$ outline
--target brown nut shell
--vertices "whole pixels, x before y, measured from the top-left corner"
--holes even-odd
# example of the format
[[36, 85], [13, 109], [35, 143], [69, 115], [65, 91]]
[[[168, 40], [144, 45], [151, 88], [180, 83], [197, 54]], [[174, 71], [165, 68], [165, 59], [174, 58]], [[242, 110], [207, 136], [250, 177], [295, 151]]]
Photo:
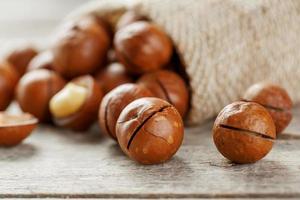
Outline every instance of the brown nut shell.
[[21, 78], [18, 84], [16, 92], [16, 98], [22, 110], [31, 114], [38, 118], [40, 122], [49, 122], [51, 119], [49, 108], [49, 101], [58, 91], [62, 89], [65, 84], [65, 82], [61, 76], [56, 73], [56, 72], [44, 69], [39, 69], [27, 73]]
[[30, 46], [25, 46], [15, 50], [8, 55], [6, 59], [8, 62], [12, 64], [12, 65], [19, 74], [21, 76], [26, 72], [28, 65], [32, 58], [36, 56], [38, 52], [37, 51], [37, 50]]
[[213, 137], [216, 147], [223, 156], [232, 161], [238, 163], [252, 163], [262, 159], [266, 155], [267, 155], [272, 148], [275, 137], [276, 139], [275, 125], [268, 111], [262, 106], [256, 103], [238, 101], [228, 105], [220, 112], [214, 124], [213, 131]]
[[52, 48], [53, 52], [53, 69], [63, 76], [67, 78], [72, 78], [94, 72], [105, 63], [106, 57], [107, 52], [110, 46], [110, 39], [105, 28], [101, 27], [98, 22], [94, 18], [90, 17], [84, 17], [77, 22], [70, 28], [61, 33], [58, 37]]
[[103, 100], [101, 103], [99, 111], [99, 124], [102, 130], [108, 135], [112, 138], [116, 140], [116, 134], [115, 129], [118, 118], [122, 110], [130, 103], [135, 100], [140, 98], [145, 97], [153, 96], [151, 92], [149, 90], [142, 86], [135, 84], [128, 83], [126, 84], [121, 85], [114, 89], [104, 96]]
[[148, 21], [148, 18], [145, 16], [141, 15], [136, 12], [132, 10], [128, 10], [130, 11], [125, 12], [118, 21], [117, 26], [116, 24], [116, 29], [118, 30], [127, 26], [128, 25], [138, 21]]
[[135, 160], [143, 164], [155, 164], [162, 163], [170, 159], [177, 151], [181, 145], [184, 133], [184, 128], [182, 118], [176, 109], [170, 103], [158, 98], [141, 98], [130, 103], [121, 113], [117, 123], [116, 129], [118, 141], [124, 153], [134, 160]]
[[180, 113], [182, 117], [184, 117], [188, 109], [189, 101], [189, 94], [188, 89], [184, 81], [179, 75], [174, 72], [167, 70], [158, 70], [158, 71], [151, 73], [143, 75], [138, 81], [138, 84], [140, 84], [144, 86], [150, 90], [153, 94], [153, 95], [157, 97], [165, 100], [172, 104], [179, 112]]
[[2, 112], [0, 112], [0, 146], [14, 146], [20, 143], [26, 138], [27, 138], [36, 126], [37, 126], [38, 120], [31, 115], [26, 113], [25, 114], [13, 115]]
[[17, 83], [19, 79], [19, 75], [18, 73], [12, 65], [7, 62], [1, 62], [0, 65], [0, 110], [2, 111], [6, 109], [14, 98], [14, 91]]
[[252, 101], [260, 104], [264, 106], [270, 113], [275, 123], [276, 129], [277, 134], [280, 134], [288, 125], [292, 119], [292, 114], [291, 110], [293, 105], [292, 101], [286, 90], [280, 86], [275, 84], [269, 83], [259, 83], [255, 84], [248, 89], [243, 97], [244, 101]]
[[109, 92], [116, 87], [123, 84], [133, 82], [132, 78], [131, 78], [122, 64], [118, 63], [111, 63], [104, 69], [98, 72], [95, 76], [95, 78], [98, 82], [102, 88], [105, 94]]
[[130, 73], [135, 74], [141, 74], [152, 71], [157, 70], [165, 66], [169, 61], [171, 57], [172, 53], [172, 44], [170, 39], [165, 33], [152, 23], [139, 21], [131, 24], [119, 30], [116, 34], [114, 39], [114, 43], [116, 54], [118, 59], [127, 69]]
[[74, 131], [84, 131], [88, 129], [96, 120], [97, 119], [98, 109], [103, 96], [103, 93], [99, 84], [95, 81], [93, 77], [89, 75], [84, 75], [86, 76], [81, 76], [74, 79], [71, 82], [85, 87], [87, 89], [88, 93], [87, 99], [79, 111], [67, 117], [59, 118], [55, 118], [54, 120], [56, 124], [63, 127], [68, 128]]
[[38, 69], [45, 69], [52, 70], [53, 68], [53, 55], [51, 51], [45, 51], [40, 53], [33, 58], [28, 65], [27, 71], [30, 71]]

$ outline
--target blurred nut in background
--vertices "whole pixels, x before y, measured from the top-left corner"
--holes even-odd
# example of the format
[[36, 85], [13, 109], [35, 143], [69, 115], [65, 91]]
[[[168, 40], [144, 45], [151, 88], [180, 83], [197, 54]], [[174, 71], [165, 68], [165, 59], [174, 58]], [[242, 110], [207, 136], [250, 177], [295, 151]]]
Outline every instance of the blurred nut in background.
[[148, 18], [145, 16], [139, 14], [132, 10], [128, 10], [130, 11], [125, 12], [118, 21], [118, 22], [116, 26], [116, 30], [118, 30], [122, 28], [127, 26], [128, 25], [138, 21], [148, 21]]
[[107, 93], [116, 87], [122, 84], [132, 82], [132, 78], [130, 77], [126, 71], [126, 70], [122, 64], [118, 63], [111, 63], [104, 69], [98, 72], [95, 77], [98, 82], [102, 88], [104, 93], [106, 94]]
[[19, 75], [18, 73], [13, 66], [10, 63], [3, 61], [1, 62], [0, 63], [0, 106], [0, 110], [2, 111], [6, 109], [14, 98], [14, 93], [16, 85], [19, 79]]
[[0, 146], [14, 146], [20, 143], [26, 138], [28, 137], [33, 130], [37, 125], [38, 121], [36, 118], [31, 115], [26, 113], [15, 115], [9, 114], [4, 112], [0, 112]]
[[146, 88], [142, 86], [135, 84], [128, 83], [126, 84], [121, 85], [114, 89], [104, 96], [103, 100], [101, 103], [99, 111], [99, 124], [102, 130], [108, 135], [112, 138], [116, 140], [116, 134], [115, 129], [117, 121], [118, 118], [122, 110], [130, 103], [135, 100], [140, 98], [145, 97], [153, 96], [151, 92]]
[[184, 127], [182, 119], [176, 108], [164, 100], [157, 98], [142, 98], [134, 101], [124, 108], [124, 109], [121, 113], [116, 126], [117, 138], [122, 150], [131, 158], [143, 164], [155, 164], [162, 163], [170, 159], [177, 151], [181, 145], [184, 133]]
[[97, 119], [98, 109], [103, 96], [103, 92], [97, 82], [89, 74], [84, 76], [78, 77], [70, 82], [60, 91], [54, 96], [52, 98], [50, 102], [50, 110], [54, 118], [55, 123], [60, 126], [64, 127], [69, 128], [75, 131], [83, 131], [88, 129]]
[[115, 49], [118, 60], [123, 63], [130, 73], [135, 74], [141, 74], [159, 69], [165, 66], [169, 61], [171, 57], [172, 53], [172, 44], [170, 39], [165, 33], [152, 23], [139, 21], [131, 24], [117, 31], [115, 35], [114, 42]]
[[290, 97], [285, 89], [278, 85], [273, 84], [269, 83], [259, 83], [252, 86], [248, 89], [243, 97], [244, 100], [248, 101], [252, 101], [260, 104], [266, 108], [270, 113], [274, 121], [276, 127], [276, 131], [279, 135], [289, 124], [292, 118], [292, 115], [291, 110], [293, 105], [292, 101]]
[[180, 113], [182, 117], [184, 117], [188, 109], [189, 101], [189, 95], [187, 87], [183, 79], [178, 75], [174, 72], [167, 70], [160, 70], [155, 72], [143, 75], [138, 81], [138, 84], [140, 84], [144, 86], [150, 90], [153, 94], [153, 95], [157, 97], [165, 100], [172, 104], [179, 112]]
[[94, 17], [87, 16], [77, 21], [76, 21], [72, 27], [67, 29], [60, 33], [53, 46], [53, 66], [54, 70], [61, 74], [64, 78], [73, 78], [77, 76], [83, 75], [94, 72], [104, 64], [106, 60], [106, 56], [110, 46], [110, 39], [108, 34], [104, 27], [101, 27]]
[[12, 64], [12, 65], [16, 70], [19, 74], [21, 76], [26, 72], [28, 65], [32, 58], [36, 56], [38, 52], [33, 47], [29, 46], [23, 46], [25, 47], [20, 47], [20, 48], [15, 50], [8, 55], [6, 59], [8, 62]]
[[213, 131], [213, 137], [215, 145], [221, 154], [228, 159], [236, 163], [253, 163], [261, 159], [268, 154], [271, 149], [276, 138], [276, 132], [274, 123], [268, 111], [262, 106], [256, 103], [238, 101], [240, 102], [235, 102], [225, 107], [219, 114], [214, 124]]
[[28, 66], [27, 71], [30, 71], [38, 69], [45, 69], [52, 70], [53, 68], [53, 55], [51, 51], [44, 51], [35, 56], [30, 62]]
[[117, 59], [116, 54], [114, 50], [115, 49], [110, 49], [107, 54], [107, 62], [109, 63], [118, 62]]
[[27, 73], [21, 78], [17, 87], [16, 94], [17, 101], [24, 112], [30, 113], [39, 119], [40, 122], [49, 122], [51, 118], [49, 110], [49, 102], [53, 95], [55, 95], [58, 91], [62, 89], [65, 84], [65, 82], [60, 75], [59, 76], [56, 72], [44, 69], [38, 69], [40, 70], [35, 70]]

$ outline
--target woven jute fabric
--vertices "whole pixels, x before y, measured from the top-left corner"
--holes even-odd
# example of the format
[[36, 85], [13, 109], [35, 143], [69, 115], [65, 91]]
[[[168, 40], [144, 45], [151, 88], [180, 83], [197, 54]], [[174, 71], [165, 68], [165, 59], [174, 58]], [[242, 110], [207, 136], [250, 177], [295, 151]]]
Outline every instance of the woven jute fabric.
[[253, 0], [249, 1], [241, 0], [148, 0], [135, 1], [132, 5], [130, 1], [110, 0], [106, 1], [100, 0], [87, 5], [72, 13], [73, 17], [92, 12], [102, 15], [114, 23], [125, 10], [130, 7], [150, 18], [170, 35], [185, 65], [188, 76], [189, 74], [191, 91], [191, 107], [188, 118], [189, 124], [198, 124], [214, 116], [227, 104], [240, 98], [245, 91], [251, 84], [262, 81], [268, 81], [280, 84], [287, 89], [296, 104], [300, 99], [300, 0]]

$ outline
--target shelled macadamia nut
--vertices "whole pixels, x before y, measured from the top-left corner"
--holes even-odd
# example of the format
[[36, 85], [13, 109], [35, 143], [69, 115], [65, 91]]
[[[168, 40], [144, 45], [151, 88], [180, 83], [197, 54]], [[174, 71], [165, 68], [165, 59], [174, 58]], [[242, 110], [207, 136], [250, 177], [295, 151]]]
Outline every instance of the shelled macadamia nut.
[[96, 79], [102, 88], [104, 93], [106, 94], [107, 93], [116, 87], [123, 84], [132, 82], [133, 81], [131, 77], [126, 71], [126, 70], [122, 64], [118, 63], [111, 63], [104, 69], [98, 72], [95, 76]]
[[118, 60], [133, 74], [141, 74], [157, 70], [163, 68], [170, 60], [172, 53], [173, 49], [171, 41], [167, 35], [155, 25], [148, 22], [144, 22], [140, 21], [131, 24], [117, 31], [115, 35], [114, 42], [115, 49]]
[[266, 108], [270, 113], [275, 123], [276, 129], [277, 134], [279, 134], [288, 126], [292, 119], [292, 114], [291, 110], [293, 105], [292, 101], [286, 90], [280, 86], [275, 84], [269, 83], [257, 83], [250, 87], [246, 92], [243, 99], [247, 101], [252, 101], [260, 104]]
[[153, 94], [153, 95], [157, 97], [165, 100], [172, 104], [178, 110], [182, 117], [184, 117], [188, 109], [189, 101], [189, 94], [187, 86], [182, 78], [174, 72], [167, 70], [159, 70], [152, 73], [149, 73], [144, 75], [138, 80], [138, 84], [140, 84], [144, 86], [150, 90]]
[[40, 70], [35, 70], [27, 73], [21, 78], [18, 84], [16, 92], [16, 98], [22, 110], [31, 114], [38, 118], [40, 122], [49, 122], [51, 118], [49, 107], [49, 102], [52, 96], [62, 89], [65, 84], [64, 79], [58, 74], [56, 72], [44, 69], [38, 69]]
[[15, 69], [10, 63], [3, 61], [1, 62], [0, 63], [0, 110], [2, 111], [6, 109], [14, 98], [14, 93], [16, 85], [19, 79], [19, 75], [17, 71]]
[[30, 46], [23, 46], [25, 47], [20, 47], [20, 48], [13, 51], [8, 55], [6, 59], [15, 69], [19, 74], [21, 76], [26, 72], [28, 65], [32, 58], [36, 56], [38, 52], [37, 51], [36, 49]]
[[108, 135], [112, 138], [116, 140], [116, 134], [115, 129], [117, 120], [122, 110], [130, 103], [135, 100], [140, 98], [145, 97], [153, 96], [151, 92], [146, 88], [142, 86], [135, 84], [128, 83], [119, 86], [114, 89], [104, 96], [103, 100], [101, 103], [99, 111], [99, 124], [102, 130]]
[[85, 16], [77, 21], [69, 27], [62, 30], [58, 35], [53, 45], [52, 52], [53, 50], [53, 69], [59, 73], [66, 78], [73, 78], [78, 76], [87, 74], [95, 72], [98, 69], [104, 64], [106, 60], [106, 56], [110, 46], [110, 38], [105, 27], [100, 26], [99, 22], [93, 17], [89, 16]]
[[52, 98], [50, 102], [50, 110], [54, 118], [54, 120], [57, 125], [71, 129], [75, 131], [82, 131], [86, 130], [96, 121], [99, 105], [103, 97], [103, 93], [100, 87], [96, 81], [89, 75], [84, 75], [76, 78], [70, 82], [60, 91], [54, 96]]
[[37, 126], [38, 120], [30, 114], [26, 113], [15, 115], [9, 114], [4, 112], [0, 112], [0, 146], [14, 146], [20, 143], [26, 138], [27, 138], [36, 126]]
[[161, 99], [151, 97], [153, 98], [142, 98], [134, 101], [125, 107], [119, 116], [116, 128], [117, 138], [123, 152], [133, 159], [143, 164], [155, 164], [162, 163], [168, 160], [176, 153], [180, 146], [181, 146], [184, 134], [184, 128], [182, 118], [176, 109], [169, 103]]
[[253, 163], [261, 159], [269, 153], [272, 148], [274, 141], [276, 138], [276, 132], [274, 123], [268, 111], [262, 106], [256, 103], [239, 101], [240, 102], [235, 102], [225, 107], [219, 114], [214, 124], [213, 131], [213, 136], [214, 142], [217, 148], [222, 155], [233, 162], [242, 164], [247, 163]]

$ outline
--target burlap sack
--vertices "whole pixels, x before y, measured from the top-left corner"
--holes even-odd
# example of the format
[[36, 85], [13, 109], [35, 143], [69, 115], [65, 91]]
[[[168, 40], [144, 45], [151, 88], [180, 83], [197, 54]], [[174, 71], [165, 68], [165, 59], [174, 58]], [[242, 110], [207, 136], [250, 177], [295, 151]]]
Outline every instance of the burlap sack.
[[271, 81], [282, 84], [288, 91], [295, 103], [300, 100], [300, 0], [253, 0], [249, 1], [243, 0], [140, 0], [131, 5], [131, 1], [102, 0], [94, 2], [83, 7], [71, 14], [72, 17], [93, 12], [105, 17], [114, 24], [118, 18], [128, 7], [132, 7], [139, 12], [146, 15], [159, 25], [169, 34], [178, 50], [186, 67], [186, 71], [189, 75], [192, 94], [191, 105], [188, 121], [193, 124], [198, 124], [214, 116], [227, 104], [240, 98], [242, 94], [249, 85], [259, 81]]

